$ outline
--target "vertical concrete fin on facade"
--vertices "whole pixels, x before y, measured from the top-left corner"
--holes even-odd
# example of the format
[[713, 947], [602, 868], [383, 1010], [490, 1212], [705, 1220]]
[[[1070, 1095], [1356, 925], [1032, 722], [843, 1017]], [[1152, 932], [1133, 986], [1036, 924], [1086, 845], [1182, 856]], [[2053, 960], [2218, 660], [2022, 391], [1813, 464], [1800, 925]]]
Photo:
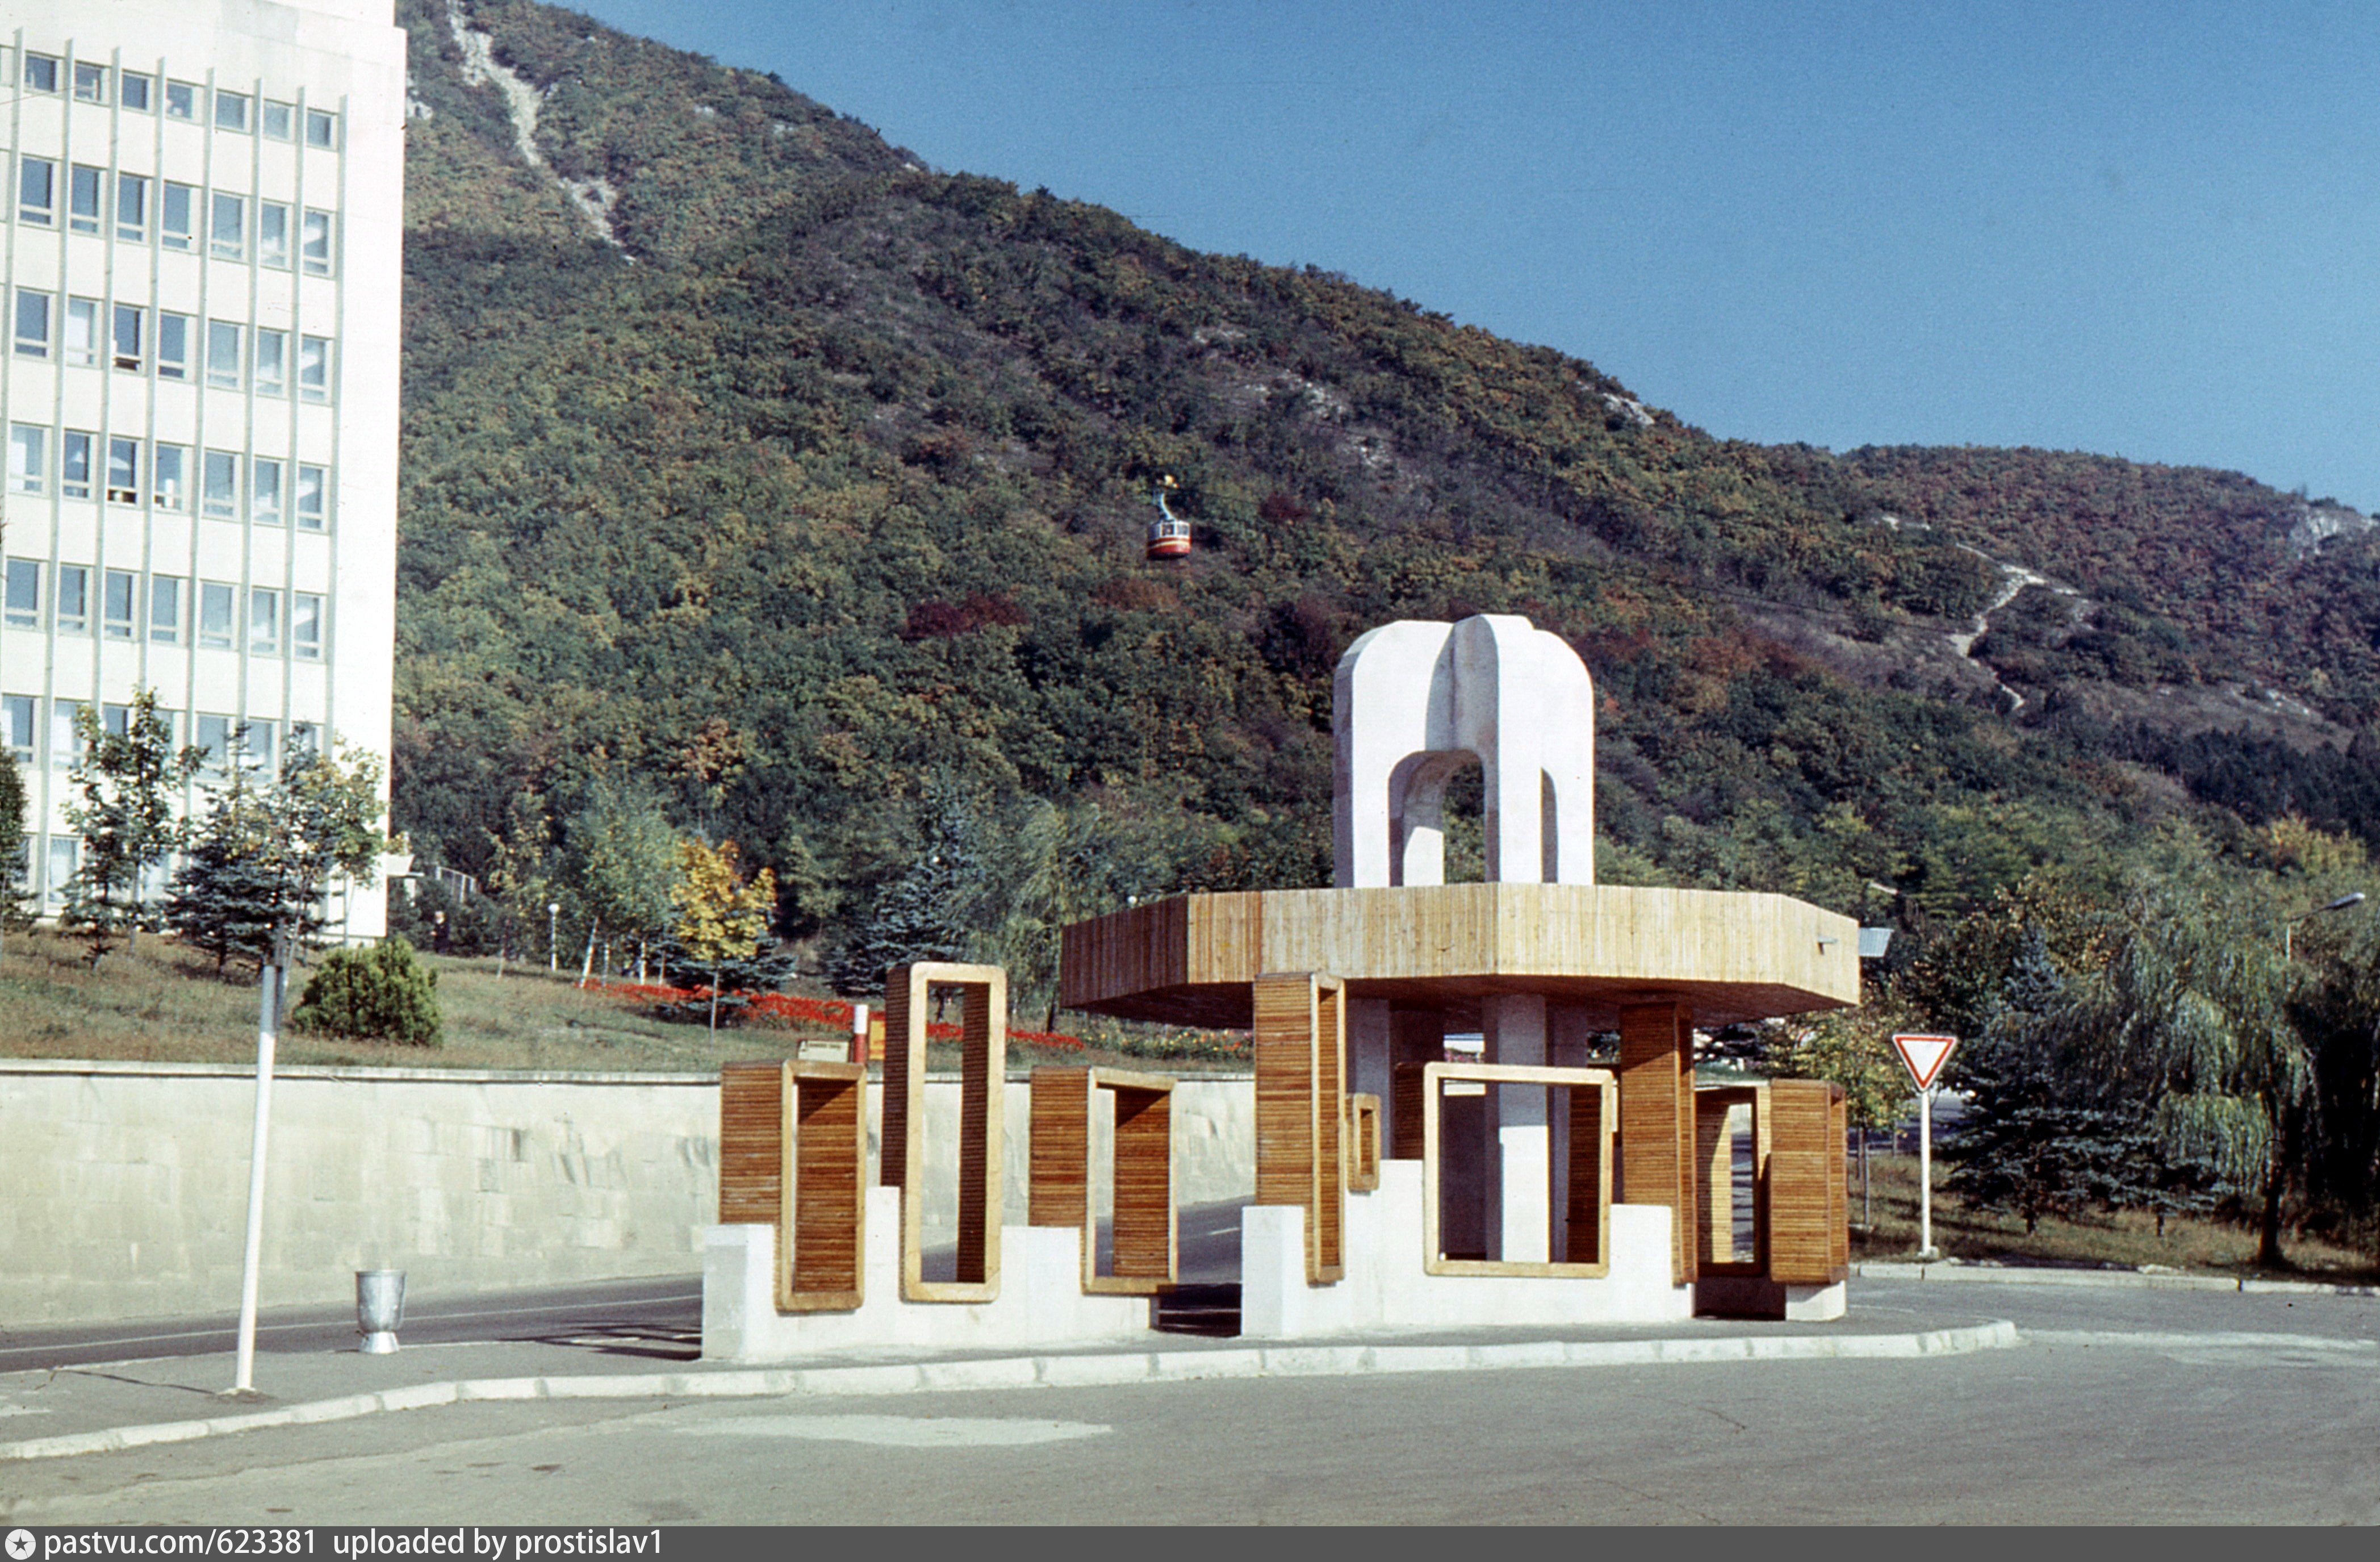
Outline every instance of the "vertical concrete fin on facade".
[[1443, 884], [1443, 797], [1449, 780], [1469, 763], [1480, 764], [1485, 796], [1486, 877], [1491, 882], [1592, 884], [1594, 692], [1586, 669], [1568, 643], [1516, 616], [1482, 614], [1452, 624], [1402, 620], [1362, 635], [1342, 657], [1334, 678], [1333, 885], [1342, 888]]

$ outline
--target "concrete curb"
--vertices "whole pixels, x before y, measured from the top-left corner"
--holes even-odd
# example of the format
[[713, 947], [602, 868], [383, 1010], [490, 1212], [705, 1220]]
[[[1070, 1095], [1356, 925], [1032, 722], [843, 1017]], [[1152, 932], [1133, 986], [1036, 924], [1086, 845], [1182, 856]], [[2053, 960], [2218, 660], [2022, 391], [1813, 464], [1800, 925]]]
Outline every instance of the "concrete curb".
[[2312, 1294], [2364, 1297], [2380, 1296], [2380, 1287], [2254, 1279], [2200, 1275], [2010, 1267], [1958, 1263], [1869, 1263], [1852, 1266], [1853, 1276], [1873, 1279], [1968, 1281], [2022, 1285], [2110, 1287], [2152, 1289], [2214, 1291], [2242, 1294]]
[[2010, 1348], [2022, 1343], [2012, 1323], [1996, 1322], [1904, 1335], [1794, 1336], [1581, 1342], [1538, 1341], [1473, 1345], [1306, 1345], [1080, 1356], [1047, 1356], [804, 1369], [734, 1369], [702, 1373], [480, 1379], [421, 1385], [215, 1418], [115, 1428], [0, 1445], [0, 1463], [100, 1453], [466, 1402], [508, 1400], [844, 1397], [1036, 1386], [1105, 1386], [1200, 1380], [1747, 1361], [1918, 1358]]

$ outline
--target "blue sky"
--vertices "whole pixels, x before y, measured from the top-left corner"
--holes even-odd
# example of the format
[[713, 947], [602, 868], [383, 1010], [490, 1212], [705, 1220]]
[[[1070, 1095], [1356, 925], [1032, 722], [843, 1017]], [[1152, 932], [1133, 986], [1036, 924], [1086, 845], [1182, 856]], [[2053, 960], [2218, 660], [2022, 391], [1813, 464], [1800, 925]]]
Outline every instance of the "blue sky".
[[2028, 445], [2228, 468], [2372, 510], [2380, 495], [2380, 5], [2148, 5], [1568, 4], [1383, 4], [872, 0], [596, 0], [577, 7], [613, 26], [758, 70], [869, 125], [941, 169], [981, 173], [1110, 206], [1188, 246], [1335, 270], [1503, 335], [1574, 352], [1712, 433], [1765, 441]]

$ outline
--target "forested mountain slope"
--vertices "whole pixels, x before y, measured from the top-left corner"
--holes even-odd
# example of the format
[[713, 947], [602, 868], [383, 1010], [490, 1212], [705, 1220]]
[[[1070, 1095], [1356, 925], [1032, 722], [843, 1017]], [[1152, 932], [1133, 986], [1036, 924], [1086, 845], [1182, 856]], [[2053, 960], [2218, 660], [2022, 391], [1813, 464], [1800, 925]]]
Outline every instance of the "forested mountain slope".
[[[2236, 476], [2029, 451], [1813, 450], [1713, 439], [1579, 359], [1500, 339], [1338, 276], [1191, 252], [1101, 209], [937, 170], [767, 77], [718, 67], [526, 0], [400, 0], [413, 46], [396, 817], [423, 853], [478, 874], [565, 837], [599, 775], [653, 787], [675, 818], [780, 871], [787, 930], [837, 935], [936, 839], [1031, 880], [1036, 799], [1095, 822], [1108, 892], [1323, 882], [1328, 873], [1330, 672], [1353, 634], [1389, 618], [1515, 611], [1572, 639], [1602, 692], [1599, 828], [1609, 878], [1782, 888], [1852, 912], [1888, 885], [1912, 921], [1977, 902], [2049, 860], [2108, 873], [2154, 822], [2181, 812], [2217, 833], [2294, 808], [2325, 824], [2380, 829], [2380, 793], [2353, 738], [2380, 705], [2380, 590], [2360, 522]], [[1199, 551], [1179, 566], [1141, 557], [1150, 486], [1171, 475]], [[535, 168], [495, 76], [508, 71], [533, 90]]]

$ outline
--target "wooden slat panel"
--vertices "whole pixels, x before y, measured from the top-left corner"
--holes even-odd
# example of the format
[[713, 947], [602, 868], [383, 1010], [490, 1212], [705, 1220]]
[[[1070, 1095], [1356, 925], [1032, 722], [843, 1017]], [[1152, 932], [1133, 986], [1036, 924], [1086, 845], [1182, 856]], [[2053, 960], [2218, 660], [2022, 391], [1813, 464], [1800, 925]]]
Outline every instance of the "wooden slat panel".
[[1172, 1092], [1124, 1087], [1115, 1090], [1113, 1237], [1113, 1274], [1119, 1278], [1172, 1282], [1176, 1270], [1175, 1218], [1172, 1178]]
[[781, 1226], [781, 1253], [790, 1248], [790, 1286], [781, 1294], [780, 1306], [803, 1310], [856, 1309], [861, 1302], [863, 1279], [866, 1078], [864, 1065], [788, 1065], [785, 1084], [793, 1104], [794, 1134], [791, 1219]]
[[1036, 1067], [1029, 1079], [1028, 1224], [1038, 1226], [1086, 1226], [1088, 1219], [1091, 1072], [1087, 1068]]
[[725, 1063], [721, 1070], [720, 1180], [719, 1223], [774, 1225], [778, 1221], [782, 1175], [782, 1064], [778, 1062]]
[[991, 994], [988, 987], [969, 984], [962, 989], [962, 1057], [959, 1192], [956, 1280], [962, 1284], [987, 1284], [993, 1273], [1000, 1175], [998, 1096], [1004, 1083], [1004, 1046], [995, 1047]]
[[1346, 1180], [1345, 1104], [1346, 1036], [1344, 994], [1337, 982], [1318, 983], [1314, 1119], [1316, 1129], [1315, 1163], [1317, 1181], [1308, 1228], [1310, 1232], [1309, 1280], [1337, 1279], [1343, 1274]]
[[917, 1057], [911, 1056], [912, 1031], [923, 1025], [923, 1017], [910, 1014], [908, 983], [900, 970], [890, 974], [882, 1003], [884, 1029], [880, 1056], [880, 1080], [883, 1096], [880, 1111], [879, 1178], [880, 1186], [903, 1188], [910, 1162], [909, 1109], [913, 1086], [922, 1090], [924, 1064], [921, 1046]]
[[1619, 1198], [1631, 1204], [1662, 1204], [1672, 1211], [1673, 1283], [1687, 1283], [1694, 1277], [1694, 1180], [1692, 1175], [1691, 1017], [1680, 1005], [1633, 1005], [1621, 1010], [1620, 1086], [1621, 1098]]
[[1770, 1082], [1771, 1136], [1769, 1187], [1769, 1277], [1780, 1283], [1824, 1285], [1844, 1277], [1848, 1268], [1834, 1256], [1848, 1238], [1829, 1228], [1843, 1224], [1832, 1189], [1841, 1177], [1842, 1139], [1833, 1126], [1833, 1104], [1840, 1088], [1818, 1081], [1779, 1080]]
[[1313, 1112], [1317, 1041], [1316, 987], [1310, 976], [1302, 974], [1260, 976], [1252, 986], [1255, 1023], [1252, 1050], [1255, 1077], [1257, 1148], [1255, 1202], [1261, 1204], [1311, 1206], [1316, 1176]]
[[1842, 1089], [1832, 1086], [1828, 1117], [1828, 1169], [1829, 1175], [1828, 1219], [1832, 1268], [1847, 1276], [1849, 1268], [1847, 1101]]
[[1349, 1165], [1348, 1185], [1351, 1190], [1372, 1191], [1378, 1188], [1380, 1150], [1380, 1104], [1378, 1095], [1368, 1092], [1356, 1092], [1346, 1096]]
[[1394, 1113], [1393, 1143], [1390, 1152], [1390, 1159], [1421, 1160], [1424, 1154], [1425, 1062], [1401, 1061], [1392, 1069]]
[[1604, 1263], [1604, 1216], [1609, 1202], [1607, 1188], [1612, 1125], [1606, 1121], [1602, 1110], [1606, 1086], [1578, 1085], [1569, 1087], [1569, 1156], [1565, 1211], [1568, 1263]]

